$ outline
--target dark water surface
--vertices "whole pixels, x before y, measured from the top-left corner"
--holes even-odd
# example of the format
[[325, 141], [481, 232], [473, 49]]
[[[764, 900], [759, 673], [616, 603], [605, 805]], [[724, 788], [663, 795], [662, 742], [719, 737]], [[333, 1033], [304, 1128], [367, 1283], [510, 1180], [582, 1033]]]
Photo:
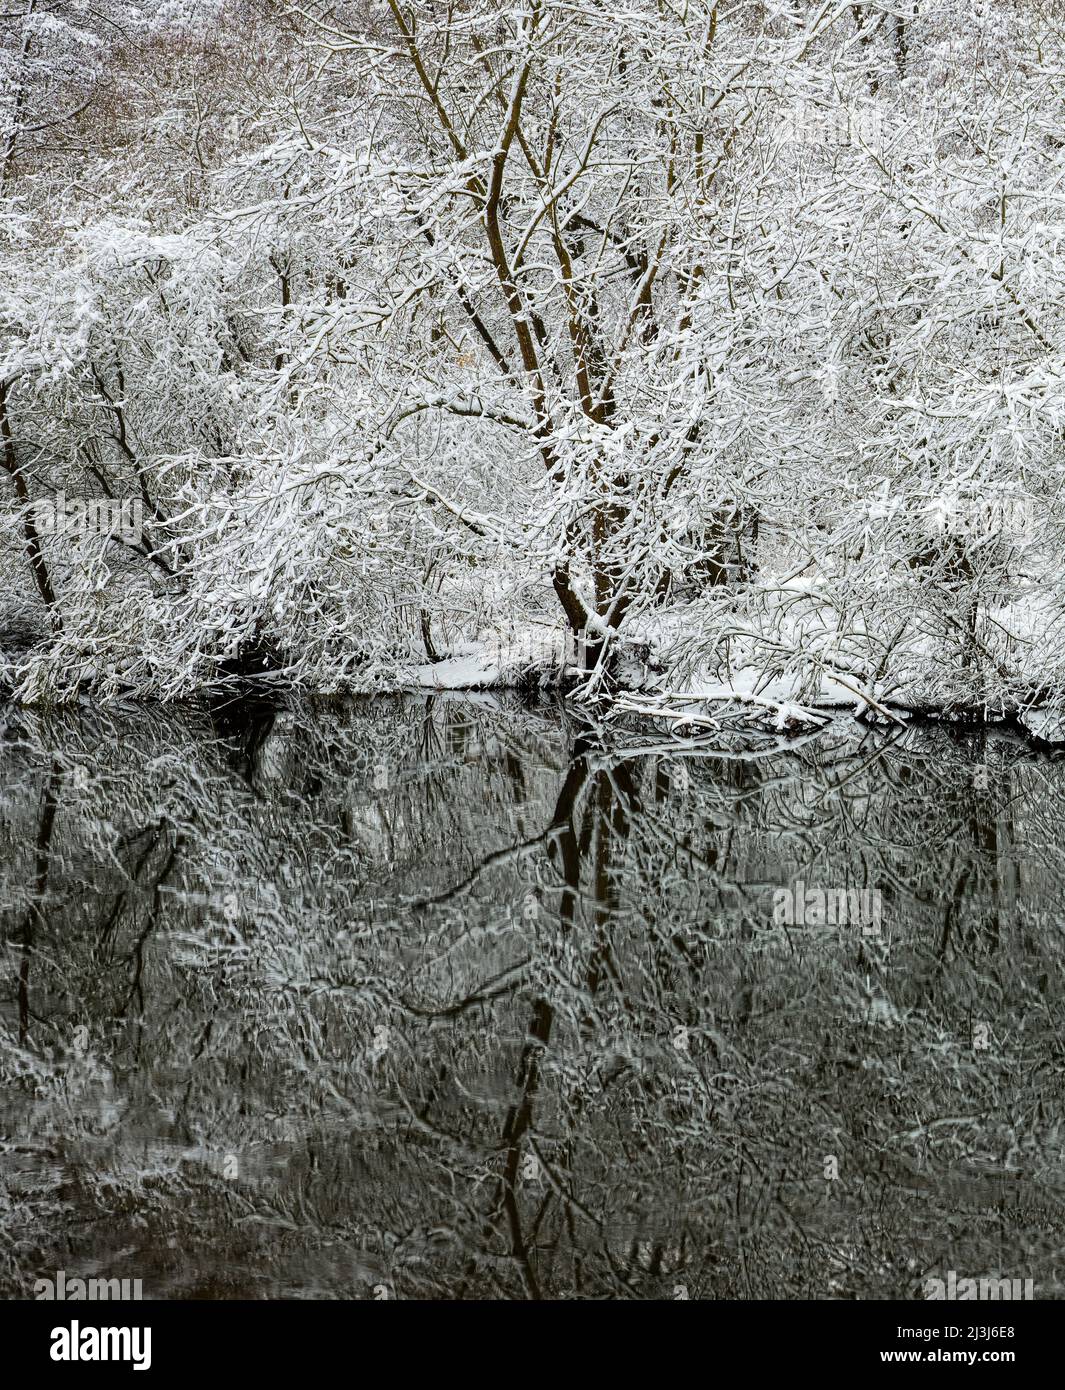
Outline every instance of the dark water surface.
[[[271, 711], [0, 710], [0, 906], [3, 934], [0, 1034], [0, 1295], [29, 1298], [37, 1278], [139, 1277], [145, 1297], [922, 1298], [928, 1276], [1032, 1278], [1037, 1299], [1060, 1297], [1065, 1243], [1063, 924], [1065, 766], [1005, 734], [867, 731], [845, 722], [809, 741], [694, 748], [485, 697], [429, 697]], [[823, 924], [774, 920], [774, 891], [801, 881], [807, 889], [877, 894], [877, 918]]]

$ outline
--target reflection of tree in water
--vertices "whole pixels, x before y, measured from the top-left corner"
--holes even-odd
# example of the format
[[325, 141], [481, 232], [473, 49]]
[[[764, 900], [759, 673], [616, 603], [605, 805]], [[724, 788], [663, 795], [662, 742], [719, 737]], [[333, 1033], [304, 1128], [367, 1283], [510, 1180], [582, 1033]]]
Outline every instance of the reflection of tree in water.
[[[9, 1216], [0, 1279], [15, 1294], [43, 1271], [84, 1265], [143, 1278], [150, 1293], [572, 1297], [912, 1296], [930, 1271], [1025, 1275], [1048, 1297], [1065, 1214], [1060, 1151], [1060, 767], [1004, 737], [837, 732], [798, 746], [648, 750], [633, 737], [474, 697], [274, 711], [243, 726], [235, 714], [11, 715], [1, 748], [0, 893], [5, 925], [3, 1193]], [[773, 889], [798, 882], [881, 891], [884, 939], [867, 938], [857, 924], [818, 928], [773, 923]]]

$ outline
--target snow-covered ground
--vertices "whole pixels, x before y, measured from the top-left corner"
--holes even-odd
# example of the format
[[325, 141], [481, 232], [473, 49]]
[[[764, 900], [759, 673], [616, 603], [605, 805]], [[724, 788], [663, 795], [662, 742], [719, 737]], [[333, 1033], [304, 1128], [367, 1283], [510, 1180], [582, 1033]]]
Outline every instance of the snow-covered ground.
[[[854, 633], [834, 650], [820, 638], [831, 631], [832, 610], [812, 597], [804, 611], [794, 609], [771, 625], [768, 639], [751, 628], [728, 648], [731, 667], [723, 660], [721, 646], [701, 639], [693, 623], [693, 607], [641, 617], [619, 641], [618, 687], [612, 698], [619, 708], [685, 726], [737, 717], [785, 730], [818, 724], [830, 713], [849, 712], [874, 721], [904, 722], [915, 714], [971, 719], [1016, 716], [1032, 734], [1050, 743], [1065, 740], [1065, 713], [1047, 692], [1047, 651], [1035, 638], [1047, 625], [1047, 615], [1034, 600], [994, 609], [982, 624], [981, 636], [998, 643], [993, 653], [981, 648], [988, 661], [974, 671], [944, 673], [942, 644], [918, 622], [896, 642], [891, 659], [872, 679], [870, 656], [877, 648], [868, 631]], [[600, 689], [577, 665], [572, 637], [539, 626], [520, 626], [457, 646], [438, 661], [397, 668], [393, 678], [400, 687], [443, 691], [514, 687], [557, 687], [564, 675], [569, 689], [578, 695]], [[691, 655], [709, 649], [714, 659]]]

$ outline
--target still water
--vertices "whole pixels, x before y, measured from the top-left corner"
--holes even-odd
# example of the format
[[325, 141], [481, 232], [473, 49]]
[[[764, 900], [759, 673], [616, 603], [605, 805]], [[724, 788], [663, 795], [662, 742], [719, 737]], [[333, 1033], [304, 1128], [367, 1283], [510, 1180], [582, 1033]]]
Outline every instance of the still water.
[[50, 714], [0, 708], [0, 902], [4, 946], [0, 1014], [0, 1296], [31, 1297], [37, 1278], [140, 1278], [145, 1298], [923, 1298], [931, 1277], [1032, 1279], [1036, 1298], [1061, 1297], [1065, 1228], [1063, 925], [1065, 765], [1004, 732], [870, 731], [846, 720], [807, 740], [685, 743], [484, 696], [193, 712], [110, 707]]

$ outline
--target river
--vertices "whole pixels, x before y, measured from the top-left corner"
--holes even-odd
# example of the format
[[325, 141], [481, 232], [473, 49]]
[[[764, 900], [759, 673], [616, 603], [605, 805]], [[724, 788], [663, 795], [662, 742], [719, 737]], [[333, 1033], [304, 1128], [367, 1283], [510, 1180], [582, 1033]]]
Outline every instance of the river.
[[39, 1278], [139, 1278], [145, 1298], [923, 1298], [935, 1276], [1032, 1278], [1037, 1299], [1061, 1296], [1057, 1257], [1065, 1239], [1065, 1165], [1062, 1152], [1065, 764], [1004, 731], [870, 730], [846, 719], [809, 738], [688, 743], [505, 698], [451, 695], [196, 710], [113, 706], [53, 712], [0, 708], [0, 883], [4, 952], [0, 1053], [0, 1296], [30, 1297]]

